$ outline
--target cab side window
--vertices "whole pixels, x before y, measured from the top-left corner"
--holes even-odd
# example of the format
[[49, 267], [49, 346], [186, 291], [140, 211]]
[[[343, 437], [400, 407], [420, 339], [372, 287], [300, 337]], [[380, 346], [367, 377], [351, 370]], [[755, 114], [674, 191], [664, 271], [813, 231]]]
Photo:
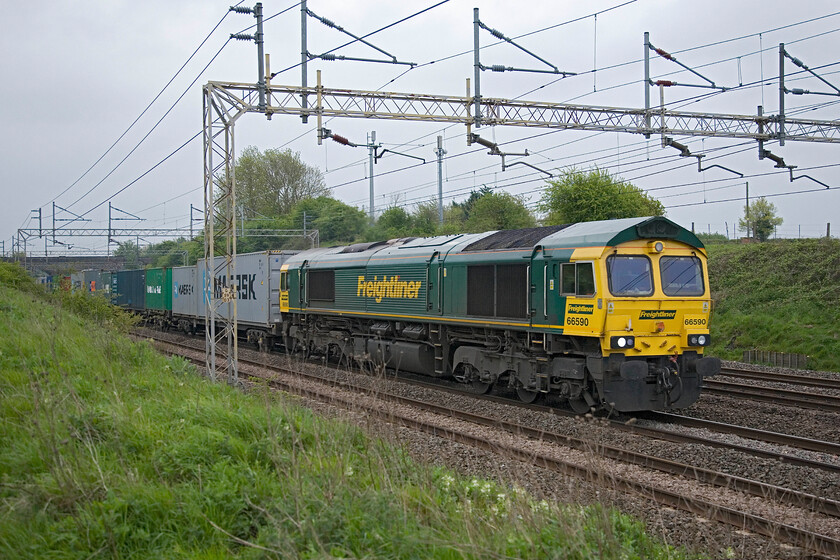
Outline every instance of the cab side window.
[[586, 296], [592, 296], [596, 293], [593, 267], [592, 263], [588, 262], [582, 263], [570, 263], [562, 264], [561, 273], [561, 291], [563, 295]]
[[591, 296], [595, 294], [595, 283], [592, 263], [576, 263], [576, 295], [581, 296]]
[[280, 290], [282, 291], [286, 291], [289, 289], [288, 286], [288, 276], [287, 272], [281, 272], [280, 277]]

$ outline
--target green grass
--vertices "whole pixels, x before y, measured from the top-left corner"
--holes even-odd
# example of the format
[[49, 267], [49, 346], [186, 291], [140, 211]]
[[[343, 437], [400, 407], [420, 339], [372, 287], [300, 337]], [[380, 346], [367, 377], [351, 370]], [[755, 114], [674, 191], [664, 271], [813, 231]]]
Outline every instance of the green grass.
[[564, 505], [537, 501], [520, 489], [504, 487], [489, 481], [461, 477], [446, 469], [417, 464], [401, 449], [370, 437], [352, 425], [318, 417], [291, 399], [262, 389], [246, 393], [205, 380], [184, 360], [160, 356], [146, 344], [133, 343], [115, 329], [106, 330], [81, 315], [103, 317], [114, 326], [123, 324], [119, 315], [101, 315], [98, 307], [46, 295], [7, 265], [0, 267], [0, 558], [429, 558], [682, 558], [686, 555], [650, 538], [639, 521], [604, 507]]
[[743, 350], [751, 349], [808, 354], [810, 368], [840, 371], [840, 240], [808, 239], [804, 240], [776, 240], [759, 244], [709, 244], [709, 271], [714, 307], [711, 329], [713, 344], [710, 350], [711, 354], [730, 359], [741, 359]]

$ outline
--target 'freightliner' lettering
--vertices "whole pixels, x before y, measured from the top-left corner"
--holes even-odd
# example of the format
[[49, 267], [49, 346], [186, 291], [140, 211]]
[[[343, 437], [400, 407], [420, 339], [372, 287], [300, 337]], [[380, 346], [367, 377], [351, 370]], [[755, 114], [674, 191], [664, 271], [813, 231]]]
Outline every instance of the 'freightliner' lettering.
[[389, 278], [385, 276], [380, 280], [376, 275], [372, 281], [363, 276], [358, 276], [357, 295], [359, 297], [374, 298], [378, 304], [385, 298], [408, 299], [417, 299], [422, 285], [422, 281], [402, 281], [399, 276], [393, 276]]
[[675, 310], [641, 310], [639, 317], [640, 320], [673, 319], [675, 318], [676, 312]]

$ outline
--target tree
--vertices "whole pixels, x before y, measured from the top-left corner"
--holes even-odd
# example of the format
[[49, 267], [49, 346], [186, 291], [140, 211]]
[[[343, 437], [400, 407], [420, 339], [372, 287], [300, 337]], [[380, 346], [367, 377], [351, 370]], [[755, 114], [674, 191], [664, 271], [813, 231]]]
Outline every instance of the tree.
[[321, 245], [333, 245], [354, 242], [364, 231], [367, 225], [367, 215], [364, 211], [327, 196], [301, 200], [291, 209], [285, 222], [288, 229], [302, 229], [304, 224], [304, 213], [306, 218], [306, 229], [319, 229], [319, 237]]
[[243, 205], [249, 215], [259, 214], [270, 217], [277, 217], [287, 214], [301, 200], [329, 195], [321, 170], [303, 163], [299, 154], [290, 150], [268, 149], [264, 152], [253, 146], [249, 146], [243, 151], [236, 164], [237, 203]]
[[775, 227], [783, 223], [783, 218], [776, 216], [776, 208], [774, 204], [766, 201], [764, 197], [759, 197], [753, 203], [750, 207], [745, 206], [745, 217], [739, 220], [739, 227], [746, 230], [752, 229], [753, 235], [762, 242], [766, 241], [773, 232]]
[[365, 234], [366, 241], [379, 241], [411, 236], [414, 225], [414, 221], [412, 215], [402, 207], [395, 204], [384, 211], [378, 218], [374, 226], [369, 228]]
[[503, 192], [499, 193], [489, 192], [481, 196], [472, 204], [469, 216], [464, 224], [465, 230], [469, 232], [479, 232], [492, 230], [511, 229], [531, 227], [535, 226], [535, 219], [526, 207], [522, 198]]
[[607, 171], [596, 169], [586, 172], [573, 169], [564, 172], [560, 179], [548, 182], [549, 186], [544, 193], [539, 206], [540, 211], [546, 214], [545, 225], [556, 225], [609, 219], [664, 215], [664, 208], [662, 204], [639, 188], [618, 178], [613, 177]]

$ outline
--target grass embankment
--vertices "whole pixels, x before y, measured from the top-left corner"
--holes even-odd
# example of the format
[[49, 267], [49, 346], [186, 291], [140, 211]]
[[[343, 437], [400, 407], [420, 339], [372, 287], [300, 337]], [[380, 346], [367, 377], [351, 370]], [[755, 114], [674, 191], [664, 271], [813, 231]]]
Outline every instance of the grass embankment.
[[312, 558], [335, 557], [418, 558], [554, 557], [569, 558], [680, 558], [684, 555], [652, 541], [637, 521], [601, 506], [561, 506], [535, 501], [520, 490], [501, 487], [492, 482], [465, 479], [445, 469], [416, 464], [402, 450], [367, 436], [357, 427], [318, 417], [276, 394], [261, 390], [249, 394], [205, 380], [182, 359], [167, 358], [79, 315], [92, 314], [116, 327], [127, 323], [121, 312], [80, 300], [45, 295], [15, 267], [0, 266], [0, 558]]
[[840, 371], [840, 240], [808, 239], [804, 240], [776, 240], [758, 244], [711, 244], [707, 247], [709, 252], [709, 271], [714, 307], [711, 329], [713, 344], [709, 352], [724, 358], [741, 360], [743, 350], [752, 349], [806, 354], [810, 356], [809, 368]]

